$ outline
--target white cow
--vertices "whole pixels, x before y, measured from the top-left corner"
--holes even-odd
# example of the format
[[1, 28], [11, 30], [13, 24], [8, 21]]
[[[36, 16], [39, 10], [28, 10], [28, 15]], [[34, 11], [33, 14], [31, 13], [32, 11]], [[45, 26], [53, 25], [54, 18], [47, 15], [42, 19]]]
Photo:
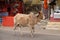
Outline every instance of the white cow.
[[19, 13], [14, 17], [15, 23], [15, 28], [14, 29], [16, 29], [16, 27], [19, 27], [17, 26], [22, 27], [30, 27], [32, 35], [34, 31], [34, 25], [41, 21], [42, 18], [43, 20], [43, 14], [40, 12], [36, 14], [35, 14], [32, 12], [29, 13], [31, 14], [19, 14]]

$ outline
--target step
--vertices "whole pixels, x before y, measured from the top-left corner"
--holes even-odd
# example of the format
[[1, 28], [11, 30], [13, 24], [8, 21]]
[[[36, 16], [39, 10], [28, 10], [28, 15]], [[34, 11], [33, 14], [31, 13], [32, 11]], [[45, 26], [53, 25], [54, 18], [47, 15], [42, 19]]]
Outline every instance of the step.
[[52, 29], [57, 30], [55, 29], [60, 30], [60, 22], [48, 22], [47, 27], [45, 28], [50, 29]]

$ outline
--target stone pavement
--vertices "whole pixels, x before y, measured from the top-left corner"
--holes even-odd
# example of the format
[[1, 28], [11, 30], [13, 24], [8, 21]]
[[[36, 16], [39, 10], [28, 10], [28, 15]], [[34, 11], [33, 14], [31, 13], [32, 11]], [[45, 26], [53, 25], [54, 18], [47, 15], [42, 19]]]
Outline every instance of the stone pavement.
[[[58, 30], [46, 29], [35, 28], [35, 34], [43, 34], [52, 35], [56, 35], [60, 36], [60, 30]], [[16, 32], [28, 33], [30, 33], [29, 27], [28, 29], [27, 27], [25, 28], [20, 29], [18, 28], [17, 27]], [[13, 28], [9, 28], [5, 27], [4, 29], [4, 27], [0, 27], [0, 30], [7, 31], [9, 31], [14, 32]]]

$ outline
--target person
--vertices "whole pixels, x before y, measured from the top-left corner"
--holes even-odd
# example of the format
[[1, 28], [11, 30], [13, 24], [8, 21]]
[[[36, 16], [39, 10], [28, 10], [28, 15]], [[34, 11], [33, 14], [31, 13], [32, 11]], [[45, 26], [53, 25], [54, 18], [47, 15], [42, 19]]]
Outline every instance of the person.
[[54, 6], [56, 5], [56, 0], [54, 0], [49, 3], [50, 7], [54, 10]]
[[44, 0], [43, 8], [43, 12], [45, 16], [45, 19], [48, 19], [48, 5], [47, 0]]
[[7, 11], [9, 14], [10, 17], [11, 7], [10, 5], [8, 8], [7, 6]]
[[50, 0], [49, 5], [49, 18], [50, 20], [50, 15], [53, 13], [50, 11], [54, 11], [54, 9], [56, 4], [56, 0]]

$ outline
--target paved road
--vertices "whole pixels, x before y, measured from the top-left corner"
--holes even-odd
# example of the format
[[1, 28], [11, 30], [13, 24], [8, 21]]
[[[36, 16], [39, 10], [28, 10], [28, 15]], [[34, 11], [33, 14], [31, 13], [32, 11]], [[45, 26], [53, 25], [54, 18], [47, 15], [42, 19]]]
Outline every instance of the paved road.
[[15, 31], [11, 30], [13, 31], [5, 30], [1, 30], [0, 28], [0, 40], [60, 40], [60, 36], [56, 35], [52, 35], [42, 34], [34, 34], [34, 35], [33, 39], [30, 35], [30, 33], [21, 32], [24, 34], [22, 36], [19, 31]]
[[[21, 34], [20, 34], [19, 30], [14, 31], [13, 29], [7, 28], [0, 28], [0, 40], [60, 40], [60, 29], [59, 31], [49, 30], [41, 30], [40, 26], [36, 26], [35, 31], [37, 32], [35, 33], [33, 39], [30, 35], [30, 30], [28, 28], [24, 28], [20, 30], [23, 31], [21, 36]], [[43, 24], [43, 23], [42, 22], [42, 24]], [[26, 32], [25, 33], [25, 31], [26, 31]]]

